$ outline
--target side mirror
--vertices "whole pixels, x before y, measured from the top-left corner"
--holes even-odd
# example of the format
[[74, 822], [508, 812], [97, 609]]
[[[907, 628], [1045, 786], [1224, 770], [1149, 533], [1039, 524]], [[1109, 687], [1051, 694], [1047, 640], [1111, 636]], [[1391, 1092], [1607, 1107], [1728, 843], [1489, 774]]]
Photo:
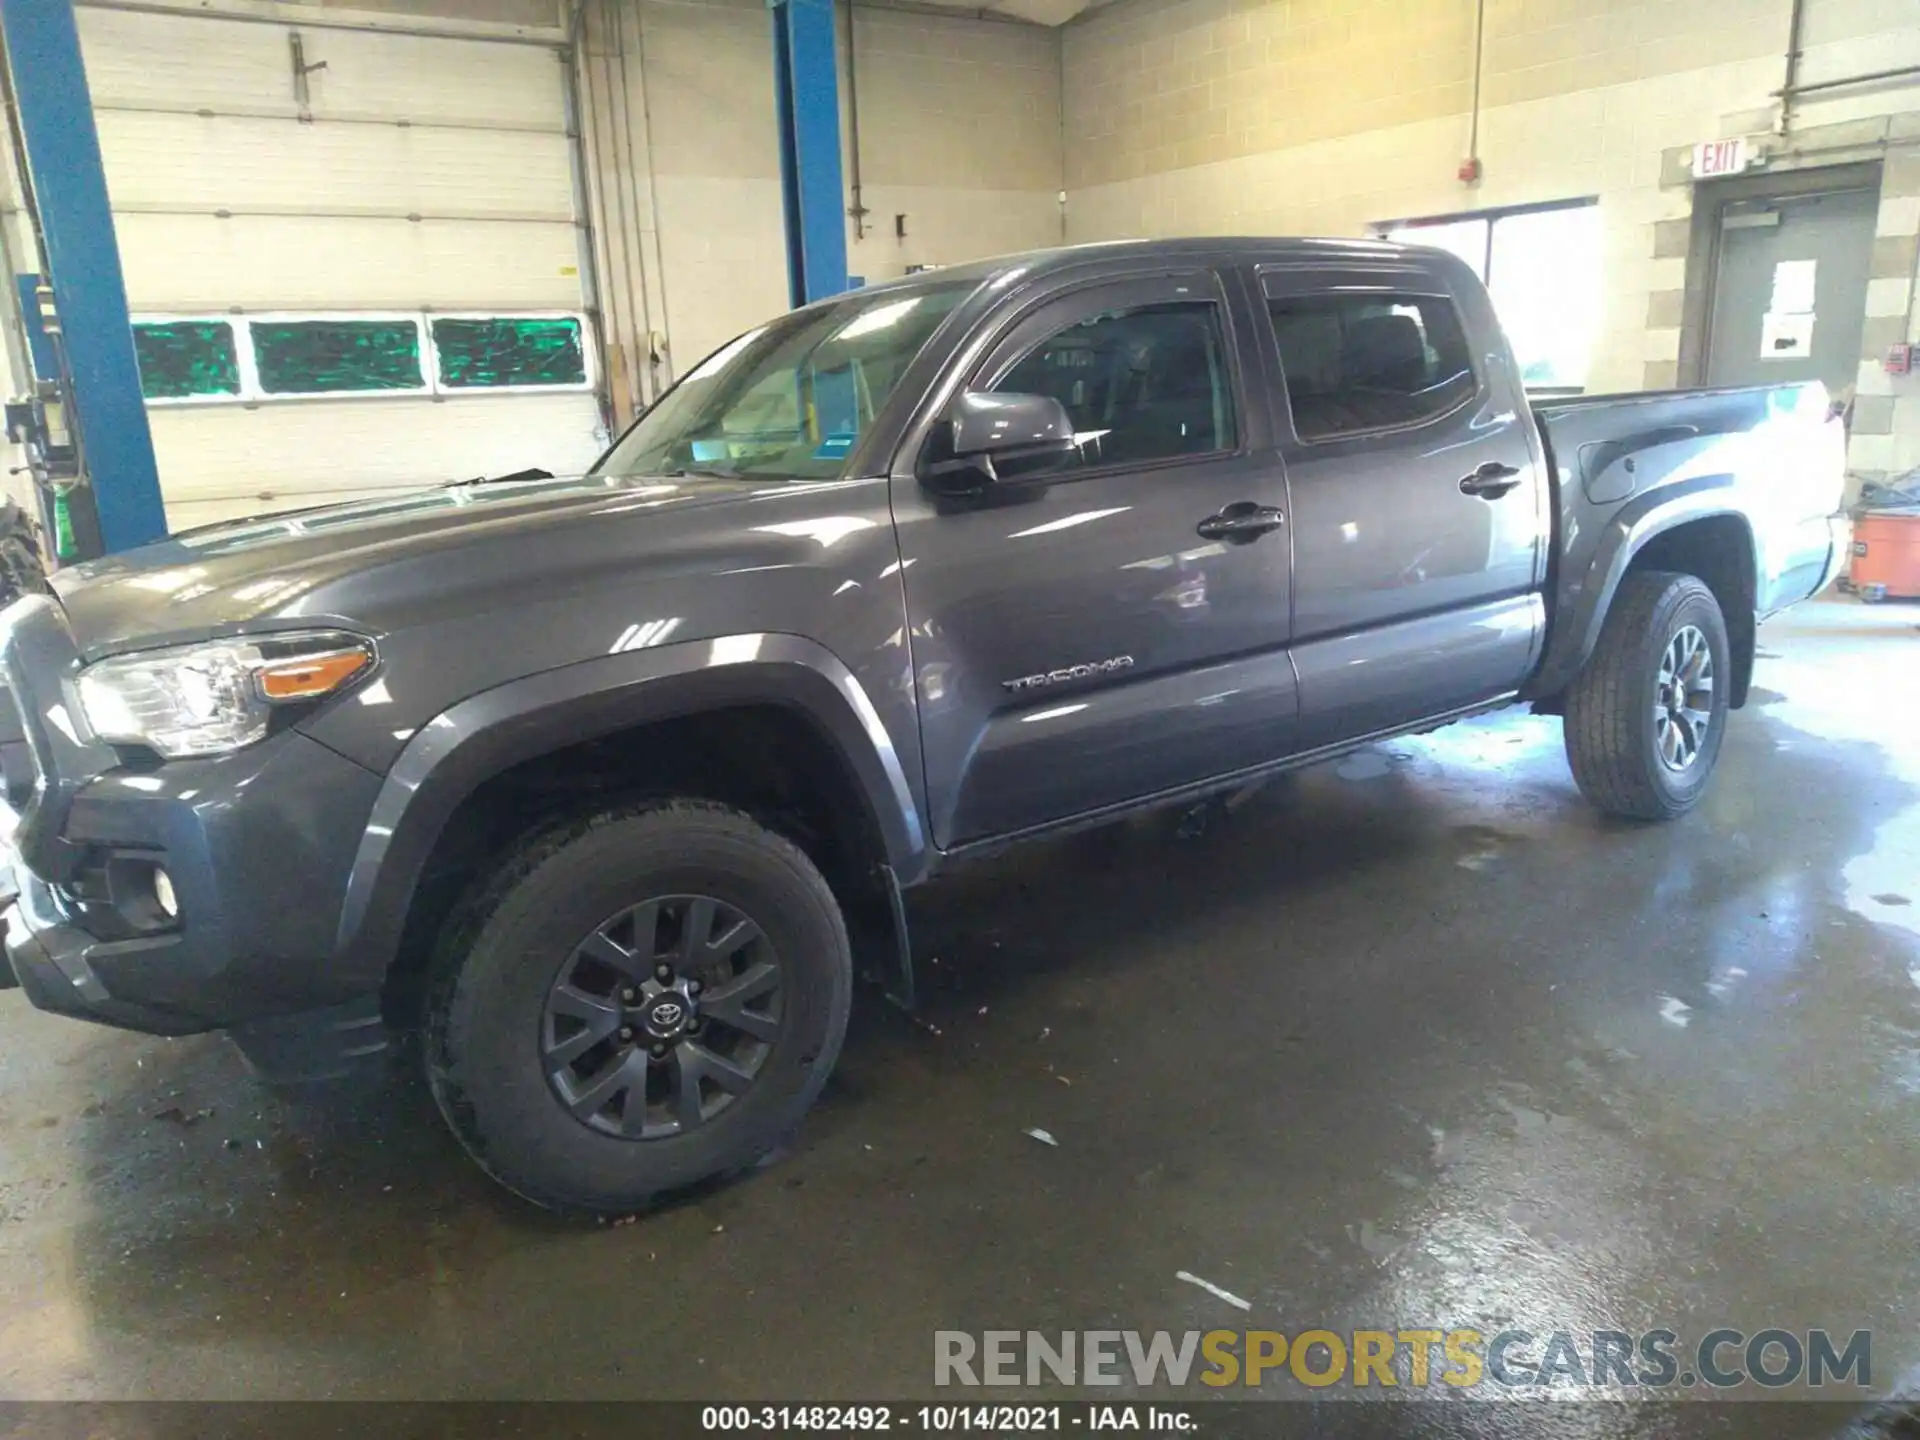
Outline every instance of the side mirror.
[[929, 458], [921, 467], [922, 478], [933, 488], [950, 491], [975, 490], [987, 485], [1043, 478], [1079, 462], [1080, 454], [1073, 422], [1061, 401], [1047, 395], [968, 392], [957, 397], [935, 435]]

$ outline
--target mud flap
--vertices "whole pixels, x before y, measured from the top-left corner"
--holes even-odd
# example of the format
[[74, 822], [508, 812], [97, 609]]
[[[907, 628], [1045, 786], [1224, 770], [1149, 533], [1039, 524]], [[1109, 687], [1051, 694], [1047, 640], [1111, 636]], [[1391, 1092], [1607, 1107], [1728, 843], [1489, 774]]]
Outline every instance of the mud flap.
[[885, 991], [888, 999], [899, 1008], [911, 1012], [918, 1002], [909, 931], [902, 890], [892, 867], [883, 864], [880, 869], [890, 914], [894, 946], [893, 962]]
[[376, 995], [324, 1009], [245, 1022], [226, 1032], [256, 1075], [269, 1084], [292, 1085], [342, 1078], [375, 1064], [390, 1046]]
[[918, 1000], [902, 889], [892, 868], [884, 863], [875, 867], [871, 882], [855, 906], [847, 906], [847, 921], [857, 969], [862, 979], [879, 987], [891, 1004], [911, 1012]]

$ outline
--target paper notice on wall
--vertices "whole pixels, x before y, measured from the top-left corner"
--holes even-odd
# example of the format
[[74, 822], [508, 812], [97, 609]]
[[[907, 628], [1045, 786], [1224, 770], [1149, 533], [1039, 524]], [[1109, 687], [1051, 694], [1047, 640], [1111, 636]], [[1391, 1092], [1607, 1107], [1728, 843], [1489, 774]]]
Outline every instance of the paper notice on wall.
[[1761, 336], [1760, 359], [1801, 359], [1810, 356], [1815, 315], [1810, 311], [1784, 313], [1774, 310], [1764, 315]]
[[1781, 314], [1810, 313], [1814, 311], [1817, 260], [1808, 259], [1780, 261], [1774, 267], [1769, 311]]

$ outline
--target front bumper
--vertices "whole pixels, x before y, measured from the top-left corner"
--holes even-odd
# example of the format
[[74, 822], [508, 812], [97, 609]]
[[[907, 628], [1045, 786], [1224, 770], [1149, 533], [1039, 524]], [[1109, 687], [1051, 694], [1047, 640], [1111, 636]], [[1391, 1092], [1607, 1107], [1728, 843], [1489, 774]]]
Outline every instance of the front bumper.
[[[76, 726], [72, 681], [80, 661], [63, 612], [51, 598], [30, 595], [0, 613], [0, 669], [6, 682], [0, 706], [0, 770], [8, 812], [0, 861], [19, 897], [6, 917], [6, 955], [23, 991], [42, 1009], [152, 1033], [184, 1034], [335, 1007], [377, 993], [384, 970], [350, 963], [340, 952], [340, 923], [348, 876], [381, 783], [378, 776], [296, 730], [284, 730], [231, 755], [137, 765]], [[152, 881], [162, 867], [172, 883], [178, 914], [165, 914]]]
[[[348, 875], [380, 782], [377, 776], [296, 731], [287, 731], [231, 756], [169, 763], [141, 773], [118, 770], [98, 776], [75, 791], [59, 835], [71, 872], [54, 878], [38, 873], [11, 850], [6, 858], [20, 896], [6, 918], [8, 957], [27, 997], [39, 1008], [151, 1033], [182, 1034], [341, 1004], [377, 989], [378, 979], [340, 961], [338, 924]], [[164, 866], [178, 898], [179, 918], [152, 930], [153, 911], [120, 903], [105, 877], [134, 866], [136, 873]]]

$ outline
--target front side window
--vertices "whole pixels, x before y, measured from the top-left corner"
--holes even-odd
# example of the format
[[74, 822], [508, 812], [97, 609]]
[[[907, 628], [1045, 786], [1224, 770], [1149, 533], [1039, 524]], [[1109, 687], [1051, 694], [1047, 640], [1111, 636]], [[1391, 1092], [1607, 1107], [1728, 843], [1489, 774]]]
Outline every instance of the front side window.
[[736, 338], [693, 369], [613, 446], [594, 472], [613, 475], [704, 475], [772, 481], [833, 479], [842, 475], [851, 452], [939, 324], [973, 290], [978, 282], [950, 282], [849, 297], [840, 303], [787, 316]]
[[1451, 412], [1474, 394], [1476, 385], [1465, 334], [1453, 303], [1443, 297], [1357, 293], [1271, 299], [1269, 304], [1296, 435], [1306, 441], [1334, 439], [1346, 435], [1423, 423]]
[[1082, 439], [1083, 464], [1090, 466], [1139, 463], [1232, 450], [1237, 445], [1235, 413], [1218, 306], [1209, 302], [1182, 301], [1103, 312], [1054, 333], [1025, 355], [991, 388], [1000, 393], [1046, 394], [1062, 402]]

